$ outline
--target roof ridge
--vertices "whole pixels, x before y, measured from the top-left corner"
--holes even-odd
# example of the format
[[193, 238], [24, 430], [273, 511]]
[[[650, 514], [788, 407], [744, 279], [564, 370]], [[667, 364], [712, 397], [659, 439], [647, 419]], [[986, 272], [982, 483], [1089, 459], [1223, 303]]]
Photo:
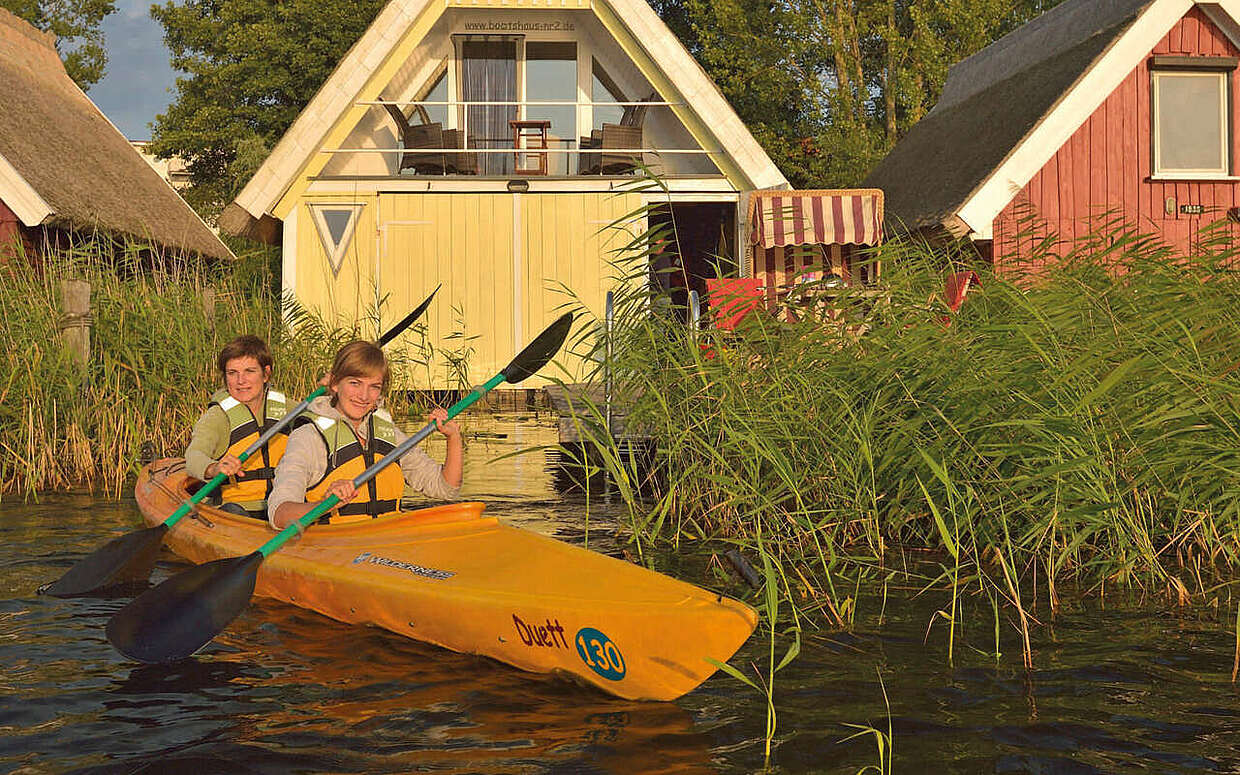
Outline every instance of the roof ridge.
[[0, 43], [7, 49], [5, 57], [33, 70], [41, 70], [53, 66], [61, 72], [65, 72], [63, 64], [55, 47], [57, 38], [53, 33], [41, 31], [25, 20], [5, 8], [0, 8]]
[[1066, 0], [1000, 38], [984, 48], [951, 67], [939, 99], [933, 110], [950, 107], [1017, 75], [1090, 39], [1100, 33], [1131, 22], [1156, 0]]

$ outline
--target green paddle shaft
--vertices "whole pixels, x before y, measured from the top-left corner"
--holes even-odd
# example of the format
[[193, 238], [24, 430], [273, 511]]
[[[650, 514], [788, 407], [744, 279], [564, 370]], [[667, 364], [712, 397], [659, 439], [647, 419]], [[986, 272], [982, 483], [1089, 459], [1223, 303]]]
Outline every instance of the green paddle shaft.
[[[262, 434], [237, 457], [243, 463], [278, 433], [286, 427], [318, 397], [324, 394], [327, 390], [326, 386], [321, 386], [291, 410], [278, 422]], [[167, 518], [163, 524], [170, 528], [191, 511], [192, 507], [203, 500], [227, 479], [227, 474], [220, 473], [204, 485]]]
[[[329, 495], [296, 521], [285, 528], [256, 551], [266, 557], [276, 551], [295, 535], [301, 532], [338, 503], [340, 499], [335, 495]], [[433, 432], [436, 424], [432, 421], [353, 479], [353, 486], [359, 487], [374, 477], [384, 468], [394, 462]], [[447, 410], [447, 419], [451, 420], [480, 399], [488, 392], [505, 380], [505, 373], [498, 373], [486, 383], [478, 387]]]

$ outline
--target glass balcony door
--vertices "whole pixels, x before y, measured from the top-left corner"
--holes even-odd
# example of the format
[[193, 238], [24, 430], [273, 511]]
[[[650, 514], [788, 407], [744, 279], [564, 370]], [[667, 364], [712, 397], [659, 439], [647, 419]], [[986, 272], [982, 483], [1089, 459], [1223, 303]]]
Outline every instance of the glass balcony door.
[[[546, 122], [545, 131], [548, 149], [574, 149], [577, 143], [578, 87], [577, 43], [571, 42], [526, 41], [518, 36], [470, 36], [459, 38], [460, 80], [461, 117], [467, 129], [468, 147], [482, 149], [512, 149], [514, 140], [510, 120]], [[479, 169], [482, 175], [501, 176], [513, 174], [515, 154], [479, 153]], [[547, 153], [547, 174], [568, 174], [573, 154]]]
[[[524, 74], [525, 78], [525, 119], [549, 121], [547, 133], [549, 147], [563, 149], [576, 147], [577, 108], [575, 104], [577, 100], [577, 47], [575, 42], [527, 42], [525, 46]], [[549, 175], [567, 175], [570, 154], [549, 154]]]

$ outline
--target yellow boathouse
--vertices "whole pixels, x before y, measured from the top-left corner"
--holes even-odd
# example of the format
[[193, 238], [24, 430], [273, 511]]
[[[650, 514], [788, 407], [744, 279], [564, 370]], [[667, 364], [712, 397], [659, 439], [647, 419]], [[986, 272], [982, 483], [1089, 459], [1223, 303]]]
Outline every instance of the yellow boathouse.
[[[569, 301], [565, 288], [599, 316], [615, 273], [608, 262], [627, 237], [608, 226], [631, 215], [630, 231], [644, 231], [649, 220], [674, 219], [682, 257], [694, 280], [743, 272], [746, 195], [754, 190], [788, 188], [787, 182], [696, 62], [643, 0], [392, 0], [353, 47], [219, 221], [224, 231], [283, 245], [283, 288], [336, 324], [362, 321], [363, 332], [378, 331], [395, 322], [438, 285], [443, 287], [428, 314], [428, 340], [437, 350], [431, 366], [414, 374], [418, 388], [456, 387], [460, 355], [468, 351], [468, 380], [479, 381], [497, 371]], [[666, 188], [639, 190], [644, 169], [658, 174]], [[580, 378], [582, 364], [568, 356], [559, 377]]]

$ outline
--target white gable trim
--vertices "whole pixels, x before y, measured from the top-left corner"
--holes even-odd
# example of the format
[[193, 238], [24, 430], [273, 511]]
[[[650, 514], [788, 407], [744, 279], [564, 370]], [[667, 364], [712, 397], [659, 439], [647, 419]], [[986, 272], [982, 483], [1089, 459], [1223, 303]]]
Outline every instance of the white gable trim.
[[25, 227], [33, 227], [39, 225], [49, 216], [53, 214], [53, 210], [38, 193], [2, 155], [0, 155], [0, 198], [14, 213]]
[[[449, 5], [463, 5], [452, 0], [391, 0], [355, 45], [348, 52], [234, 201], [254, 218], [271, 213], [344, 115], [353, 107], [359, 93], [399, 47], [417, 24], [428, 30]], [[644, 0], [594, 0], [594, 12], [601, 20], [607, 11], [624, 25], [631, 36], [681, 94], [701, 123], [721, 141], [717, 144], [754, 188], [785, 187], [789, 184], [719, 92], [714, 84]]]
[[[964, 202], [956, 214], [970, 227], [972, 239], [993, 239], [993, 221], [1015, 196], [1091, 116], [1175, 25], [1196, 4], [1190, 0], [1155, 0], [1056, 104]], [[1200, 4], [1204, 12], [1235, 42], [1238, 31], [1235, 20], [1240, 13], [1240, 0], [1220, 0], [1216, 3]]]
[[235, 199], [236, 203], [256, 219], [269, 213], [294, 181], [297, 174], [316, 152], [340, 117], [353, 106], [356, 95], [424, 12], [432, 13], [436, 19], [444, 10], [443, 0], [391, 0], [380, 12], [370, 27], [344, 56], [328, 79], [294, 121], [263, 164]]
[[[632, 40], [640, 46], [676, 89], [683, 95], [686, 108], [696, 114], [718, 141], [717, 146], [732, 160], [754, 189], [788, 187], [788, 182], [754, 138], [707, 74], [644, 0], [595, 0], [598, 5], [610, 6], [617, 22], [626, 28]], [[595, 13], [606, 23], [596, 6]]]

